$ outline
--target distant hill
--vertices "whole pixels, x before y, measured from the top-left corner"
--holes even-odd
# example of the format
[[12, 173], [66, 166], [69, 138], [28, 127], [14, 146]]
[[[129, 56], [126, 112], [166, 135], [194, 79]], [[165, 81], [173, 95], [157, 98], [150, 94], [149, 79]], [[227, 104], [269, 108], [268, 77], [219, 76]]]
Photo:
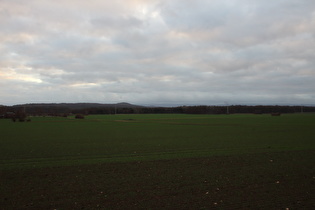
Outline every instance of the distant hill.
[[129, 103], [123, 102], [124, 103], [111, 104], [91, 103], [43, 103], [25, 104], [21, 104], [12, 106], [12, 107], [19, 108], [44, 108], [66, 108], [72, 110], [84, 109], [97, 108], [141, 108], [144, 106], [134, 105]]
[[97, 113], [106, 114], [115, 113], [116, 111], [114, 110], [123, 109], [130, 109], [145, 108], [142, 106], [136, 105], [124, 102], [122, 103], [111, 104], [91, 103], [43, 103], [21, 104], [7, 107], [6, 111], [11, 111], [15, 112], [19, 110], [24, 111], [29, 114], [51, 114], [74, 113]]

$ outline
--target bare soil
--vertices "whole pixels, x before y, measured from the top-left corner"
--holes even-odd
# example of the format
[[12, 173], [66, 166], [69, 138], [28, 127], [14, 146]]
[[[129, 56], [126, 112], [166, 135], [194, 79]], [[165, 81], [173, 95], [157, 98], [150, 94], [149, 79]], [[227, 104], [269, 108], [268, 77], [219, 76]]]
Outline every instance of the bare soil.
[[210, 157], [206, 158], [198, 158], [121, 163], [106, 163], [95, 165], [87, 165], [4, 170], [0, 172], [0, 209], [10, 210], [15, 209], [291, 209], [315, 209], [315, 150], [298, 151]]

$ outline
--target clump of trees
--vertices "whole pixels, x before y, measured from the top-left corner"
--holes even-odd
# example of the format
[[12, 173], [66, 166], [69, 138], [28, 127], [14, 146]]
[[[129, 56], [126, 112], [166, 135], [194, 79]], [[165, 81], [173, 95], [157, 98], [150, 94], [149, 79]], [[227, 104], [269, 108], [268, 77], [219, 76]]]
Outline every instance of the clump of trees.
[[11, 118], [13, 122], [19, 121], [20, 122], [30, 122], [31, 120], [24, 111], [17, 111], [17, 112], [13, 114]]
[[84, 119], [85, 118], [83, 114], [76, 114], [75, 117], [75, 119]]

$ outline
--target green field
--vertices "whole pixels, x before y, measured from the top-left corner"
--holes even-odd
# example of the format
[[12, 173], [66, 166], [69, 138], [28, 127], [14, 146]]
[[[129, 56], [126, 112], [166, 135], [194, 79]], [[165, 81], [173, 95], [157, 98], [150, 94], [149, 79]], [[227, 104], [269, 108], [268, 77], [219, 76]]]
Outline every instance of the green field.
[[78, 120], [69, 118], [39, 117], [33, 117], [31, 123], [16, 123], [6, 120], [1, 120], [0, 167], [40, 166], [46, 164], [66, 164], [123, 161], [162, 159], [222, 155], [270, 151], [278, 151], [315, 149], [315, 143], [314, 139], [315, 133], [315, 115], [284, 115], [280, 117], [272, 117], [268, 115], [102, 115], [97, 116], [89, 116], [84, 120]]
[[[315, 160], [315, 114], [290, 114], [273, 117], [269, 115], [186, 115], [173, 114], [156, 115], [91, 115], [82, 120], [72, 118], [50, 117], [31, 117], [32, 121], [23, 123], [1, 119], [0, 158], [1, 181], [0, 190], [0, 209], [156, 209], [207, 209], [211, 208], [236, 209], [266, 208], [270, 209], [305, 208], [315, 207], [315, 202], [311, 195], [314, 191], [315, 174], [314, 170]], [[282, 180], [287, 180], [287, 185], [282, 185]], [[300, 186], [308, 192], [301, 192]], [[279, 199], [274, 198], [280, 195]]]

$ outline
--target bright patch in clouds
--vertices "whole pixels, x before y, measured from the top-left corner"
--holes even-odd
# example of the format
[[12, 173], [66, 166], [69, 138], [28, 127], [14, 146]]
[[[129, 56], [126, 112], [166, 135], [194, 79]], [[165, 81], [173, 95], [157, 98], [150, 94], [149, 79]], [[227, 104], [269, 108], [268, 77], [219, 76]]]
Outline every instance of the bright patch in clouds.
[[69, 85], [69, 87], [80, 88], [88, 88], [98, 86], [98, 84], [94, 83], [77, 83]]
[[[38, 83], [42, 83], [43, 81], [36, 75], [32, 75], [32, 68], [30, 67], [25, 67], [21, 66], [23, 67], [11, 68], [7, 68], [0, 72], [0, 78], [4, 80], [13, 80], [13, 82], [19, 82], [19, 81], [23, 82]], [[25, 71], [23, 72], [28, 71], [30, 72], [30, 74], [24, 73], [19, 73], [18, 71], [19, 69], [23, 69]]]
[[57, 1], [43, 1], [1, 0], [0, 5], [0, 95], [2, 104], [9, 104], [43, 102], [92, 102], [111, 103], [125, 101], [138, 104], [163, 105], [204, 104], [212, 105], [228, 103], [233, 104], [315, 104], [315, 0], [284, 0], [268, 2], [261, 0], [214, 0], [210, 1], [196, 0], [128, 0], [108, 1], [94, 0], [90, 2], [81, 0]]

